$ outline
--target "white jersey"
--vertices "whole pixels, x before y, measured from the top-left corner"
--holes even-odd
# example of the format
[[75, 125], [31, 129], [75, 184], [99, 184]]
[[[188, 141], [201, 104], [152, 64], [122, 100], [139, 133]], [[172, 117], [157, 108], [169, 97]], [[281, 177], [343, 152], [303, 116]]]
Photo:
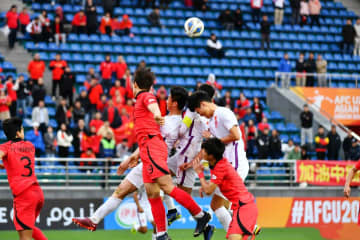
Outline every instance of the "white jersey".
[[167, 115], [169, 116], [165, 116], [165, 123], [161, 128], [161, 133], [168, 147], [168, 153], [170, 153], [175, 144], [179, 137], [179, 132], [180, 126], [182, 122], [182, 116], [180, 115]]

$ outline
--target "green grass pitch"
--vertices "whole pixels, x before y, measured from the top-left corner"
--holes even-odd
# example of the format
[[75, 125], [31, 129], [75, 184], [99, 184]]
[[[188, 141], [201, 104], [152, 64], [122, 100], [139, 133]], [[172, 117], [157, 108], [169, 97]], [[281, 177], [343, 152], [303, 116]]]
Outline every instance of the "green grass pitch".
[[[112, 239], [116, 240], [127, 239], [136, 240], [151, 239], [151, 235], [149, 232], [145, 235], [140, 234], [138, 233], [134, 234], [129, 231], [124, 230], [118, 231], [103, 231], [89, 232], [84, 230], [66, 231], [60, 231], [55, 230], [51, 231], [43, 231], [49, 240], [62, 240], [66, 239], [71, 240], [112, 240]], [[311, 228], [284, 228], [278, 229], [272, 228], [262, 229], [260, 235], [255, 239], [262, 240], [319, 240], [323, 239], [318, 230]], [[192, 230], [187, 229], [183, 230], [169, 230], [169, 234], [173, 240], [180, 240], [195, 239], [202, 240], [204, 237], [194, 238], [192, 236]], [[14, 240], [18, 239], [16, 231], [0, 231], [0, 240]], [[211, 240], [216, 240], [225, 239], [225, 232], [221, 229], [215, 231], [215, 234]]]

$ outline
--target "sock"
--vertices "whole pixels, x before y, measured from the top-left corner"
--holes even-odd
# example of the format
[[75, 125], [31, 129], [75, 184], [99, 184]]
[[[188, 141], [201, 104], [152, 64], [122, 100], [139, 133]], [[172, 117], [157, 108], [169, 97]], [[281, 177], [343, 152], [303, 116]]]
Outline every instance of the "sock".
[[156, 236], [157, 237], [155, 232], [154, 234], [153, 232], [152, 236], [152, 240], [156, 240]]
[[[157, 233], [160, 233], [166, 232], [166, 225], [167, 225], [166, 221], [165, 210], [161, 197], [156, 197], [158, 198], [148, 198], [151, 208], [154, 219], [156, 225]], [[156, 235], [159, 236], [158, 234]]]
[[173, 199], [168, 195], [165, 194], [163, 198], [163, 200], [166, 206], [167, 206], [168, 212], [171, 210], [176, 209], [174, 203]]
[[170, 194], [171, 198], [172, 197], [179, 203], [183, 206], [190, 212], [192, 216], [195, 216], [202, 212], [201, 208], [199, 206], [192, 198], [189, 194], [179, 188], [175, 187], [174, 188]]
[[32, 233], [32, 238], [36, 240], [48, 240], [44, 234], [42, 233], [40, 229], [34, 226]]
[[231, 221], [232, 219], [230, 214], [227, 209], [223, 206], [223, 207], [216, 209], [215, 212], [214, 212], [219, 221], [222, 225], [225, 231], [227, 232]]
[[156, 236], [161, 236], [165, 234], [167, 232], [165, 231], [161, 232], [156, 233]]
[[101, 205], [90, 218], [91, 221], [96, 224], [100, 224], [98, 223], [106, 216], [118, 208], [122, 201], [123, 200], [113, 197], [109, 197], [106, 202]]

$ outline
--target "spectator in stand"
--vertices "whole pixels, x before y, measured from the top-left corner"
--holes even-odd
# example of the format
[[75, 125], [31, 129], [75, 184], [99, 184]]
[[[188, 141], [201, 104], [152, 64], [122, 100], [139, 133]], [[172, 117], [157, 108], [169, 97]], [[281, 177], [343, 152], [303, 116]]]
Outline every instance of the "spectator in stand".
[[319, 54], [317, 57], [316, 65], [318, 77], [318, 87], [326, 87], [327, 85], [327, 79], [326, 75], [327, 71], [327, 61], [321, 57], [323, 56]]
[[281, 149], [281, 150], [284, 155], [284, 159], [287, 160], [289, 159], [289, 154], [293, 151], [295, 147], [294, 143], [292, 139], [289, 139], [287, 144], [282, 144]]
[[344, 153], [344, 160], [350, 160], [350, 152], [352, 145], [352, 140], [353, 138], [351, 130], [350, 132], [349, 130], [347, 135], [344, 139], [342, 144]]
[[301, 146], [301, 160], [310, 160], [310, 157], [308, 153], [307, 146], [303, 145], [305, 146]]
[[126, 97], [131, 99], [135, 97], [134, 96], [132, 86], [132, 76], [130, 70], [131, 69], [126, 69], [124, 77], [125, 81], [125, 87], [126, 93]]
[[37, 107], [33, 108], [32, 115], [32, 121], [33, 123], [37, 123], [39, 127], [39, 129], [43, 135], [46, 133], [48, 124], [49, 124], [49, 116], [48, 111], [43, 100], [40, 100]]
[[81, 105], [81, 103], [78, 99], [76, 102], [75, 100], [74, 108], [72, 114], [73, 119], [76, 124], [80, 119], [83, 119], [84, 121], [85, 115], [86, 113], [84, 108]]
[[282, 144], [278, 133], [277, 130], [273, 129], [271, 133], [270, 142], [270, 158], [273, 159], [277, 159], [281, 158], [282, 154], [281, 147]]
[[331, 126], [331, 131], [329, 132], [327, 136], [329, 140], [327, 155], [328, 156], [328, 160], [338, 160], [339, 158], [339, 153], [341, 146], [341, 139], [339, 135], [336, 131], [336, 126], [334, 125]]
[[143, 9], [148, 8], [149, 8], [150, 5], [153, 9], [155, 6], [155, 0], [137, 0], [137, 6], [140, 6], [138, 7], [142, 6]]
[[112, 133], [112, 138], [114, 138], [114, 134], [113, 130], [110, 125], [110, 122], [108, 121], [104, 121], [104, 123], [99, 129], [96, 134], [102, 138], [106, 137], [110, 131], [111, 135]]
[[124, 78], [126, 70], [128, 69], [127, 65], [122, 55], [120, 55], [119, 57], [118, 55], [117, 62], [115, 63], [113, 63], [113, 70], [116, 74], [116, 79], [120, 79], [119, 80]]
[[91, 120], [89, 126], [91, 127], [95, 127], [95, 132], [98, 132], [100, 128], [104, 125], [104, 123], [102, 119], [102, 115], [101, 112], [96, 112], [95, 117], [95, 118]]
[[79, 12], [74, 15], [72, 22], [73, 32], [79, 34], [86, 33], [87, 22], [87, 18], [83, 10], [80, 10]]
[[102, 79], [101, 83], [105, 94], [109, 94], [110, 89], [112, 84], [112, 76], [113, 64], [111, 61], [111, 56], [106, 54], [105, 61], [102, 62], [100, 66], [100, 70]]
[[311, 22], [311, 27], [316, 23], [319, 27], [320, 25], [320, 20], [319, 20], [321, 8], [322, 7], [320, 1], [318, 0], [309, 0], [309, 10]]
[[356, 56], [360, 56], [360, 18], [358, 18], [355, 25], [354, 24], [354, 28], [356, 33], [355, 41], [354, 54]]
[[108, 100], [106, 95], [104, 94], [103, 94], [100, 99], [100, 101], [98, 101], [96, 108], [96, 110], [102, 113], [103, 113], [103, 112], [105, 108], [105, 106], [106, 108], [108, 104]]
[[151, 13], [149, 14], [147, 18], [151, 26], [158, 27], [163, 27], [160, 21], [160, 11], [158, 7], [155, 7]]
[[[270, 49], [270, 30], [271, 24], [268, 20], [268, 19], [267, 15], [264, 15], [260, 24], [261, 28], [260, 27], [261, 37], [261, 49], [264, 50], [264, 48], [265, 42], [267, 46], [266, 49]], [[258, 0], [261, 1], [263, 0]]]
[[115, 96], [112, 98], [114, 107], [120, 112], [121, 115], [121, 110], [122, 110], [125, 103], [125, 100], [123, 96], [121, 96], [119, 92], [115, 92]]
[[350, 151], [350, 157], [349, 155], [350, 160], [355, 161], [356, 161], [360, 160], [360, 147], [357, 140], [354, 137], [352, 140], [352, 145]]
[[290, 160], [298, 160], [302, 159], [301, 149], [299, 145], [295, 145], [294, 149], [290, 152], [287, 159]]
[[249, 28], [246, 24], [243, 19], [243, 15], [241, 9], [239, 8], [237, 8], [233, 14], [233, 17], [234, 25], [236, 29], [241, 31], [244, 25], [247, 28]]
[[291, 85], [291, 75], [290, 75], [292, 67], [291, 63], [289, 59], [288, 53], [285, 53], [283, 59], [281, 59], [279, 66], [278, 71], [281, 72], [281, 86], [284, 88], [289, 88]]
[[250, 108], [250, 102], [245, 96], [243, 93], [240, 93], [240, 96], [236, 103], [237, 107], [236, 111], [238, 114], [240, 119], [241, 119], [245, 116], [246, 112], [247, 109]]
[[311, 145], [313, 141], [313, 128], [312, 130], [313, 124], [313, 114], [309, 109], [308, 105], [306, 103], [303, 107], [303, 110], [300, 115], [301, 127], [301, 144], [302, 146], [306, 144], [307, 144]]
[[301, 19], [300, 24], [301, 27], [305, 25], [307, 25], [308, 19], [310, 12], [309, 7], [308, 0], [301, 0], [300, 5], [300, 15]]
[[128, 115], [132, 117], [133, 116], [134, 108], [134, 104], [132, 99], [127, 99], [126, 104], [124, 107], [125, 108], [127, 113], [128, 113]]
[[247, 108], [246, 110], [246, 114], [244, 116], [240, 121], [242, 121], [247, 125], [250, 120], [251, 120], [255, 123], [256, 122], [256, 118], [255, 113], [254, 115], [251, 108]]
[[247, 158], [253, 159], [254, 157], [255, 159], [255, 153], [256, 139], [258, 135], [256, 127], [253, 120], [249, 120], [249, 121], [246, 128], [245, 129], [246, 135], [246, 139], [247, 145], [246, 143], [247, 148], [246, 150]]
[[87, 33], [90, 34], [95, 34], [97, 30], [98, 26], [97, 20], [97, 16], [96, 5], [93, 4], [93, 0], [87, 0], [86, 9], [85, 7], [86, 23]]
[[256, 117], [256, 123], [260, 123], [262, 121], [263, 115], [263, 107], [261, 103], [260, 102], [258, 97], [254, 97], [252, 106], [251, 107], [252, 111], [255, 115]]
[[38, 82], [39, 78], [43, 78], [43, 75], [45, 71], [45, 62], [41, 60], [40, 61], [40, 56], [37, 52], [34, 56], [33, 60], [29, 62], [28, 67], [28, 71], [31, 79], [36, 83]]
[[252, 18], [253, 22], [260, 22], [261, 13], [261, 9], [263, 6], [263, 0], [251, 0], [250, 2], [252, 10]]
[[18, 77], [13, 88], [16, 92], [17, 98], [17, 114], [22, 117], [24, 116], [25, 110], [27, 106], [26, 100], [28, 95], [29, 95], [29, 91], [26, 89], [26, 85], [24, 81], [24, 77], [22, 74], [18, 76]]
[[116, 156], [116, 144], [112, 134], [110, 133], [112, 132], [108, 132], [106, 136], [107, 137], [103, 137], [100, 143], [100, 149], [99, 153], [100, 157], [105, 158], [110, 158], [110, 159]]
[[21, 33], [24, 35], [26, 34], [26, 27], [30, 22], [30, 15], [29, 15], [26, 7], [24, 7], [22, 11], [19, 15], [18, 18], [19, 18], [20, 28]]
[[318, 160], [325, 160], [327, 150], [329, 142], [329, 139], [325, 134], [323, 126], [319, 126], [317, 135], [315, 137], [315, 148], [317, 159]]
[[59, 88], [59, 93], [60, 91], [60, 84], [64, 71], [67, 66], [67, 62], [66, 61], [61, 59], [61, 54], [59, 53], [58, 52], [55, 56], [55, 60], [52, 60], [49, 65], [49, 69], [52, 70], [52, 94], [53, 100], [55, 100], [57, 93], [57, 88]]
[[44, 83], [42, 78], [39, 78], [38, 81], [38, 83], [33, 87], [32, 91], [33, 105], [34, 107], [38, 105], [38, 103], [40, 100], [44, 100], [46, 95], [46, 90], [44, 86]]
[[141, 60], [138, 65], [136, 70], [139, 70], [141, 68], [146, 68], [147, 67], [146, 64], [145, 60]]
[[234, 28], [234, 18], [229, 8], [225, 9], [227, 10], [221, 12], [218, 18], [218, 22], [227, 30], [233, 30]]
[[9, 107], [11, 104], [11, 99], [10, 97], [6, 95], [6, 93], [4, 89], [1, 89], [0, 92], [0, 121], [2, 121], [6, 119], [10, 118], [10, 114]]
[[231, 97], [231, 93], [230, 91], [226, 91], [224, 97], [223, 97], [219, 100], [219, 104], [217, 105], [221, 106], [226, 107], [232, 110], [234, 110], [234, 101]]
[[292, 25], [298, 25], [300, 22], [300, 0], [291, 0], [290, 3], [292, 11], [292, 21], [291, 19]]
[[347, 19], [346, 24], [342, 29], [342, 35], [343, 39], [342, 43], [343, 53], [346, 54], [350, 54], [352, 53], [352, 49], [354, 44], [355, 38], [357, 35], [355, 28], [353, 27], [351, 19]]
[[274, 24], [277, 25], [282, 25], [283, 21], [284, 14], [284, 10], [285, 0], [273, 0], [274, 4]]
[[[310, 51], [308, 60], [305, 61], [305, 69], [306, 73], [315, 74], [317, 69], [316, 66], [316, 62], [314, 58], [314, 54], [311, 52]], [[315, 86], [314, 85], [314, 76], [312, 76], [308, 75], [306, 79], [306, 86], [311, 87]]]
[[61, 21], [64, 21], [64, 15], [63, 10], [61, 6], [57, 6], [55, 9], [55, 16], [59, 16]]
[[95, 154], [98, 154], [99, 152], [99, 147], [101, 139], [101, 136], [98, 136], [96, 133], [96, 129], [93, 125], [92, 127], [91, 125], [89, 135], [85, 136], [83, 136], [81, 143], [81, 149], [86, 149], [91, 148]]
[[17, 115], [17, 94], [15, 88], [14, 90], [13, 78], [10, 74], [8, 77], [7, 75], [7, 80], [5, 84], [6, 90], [11, 100], [11, 105], [9, 106], [10, 112], [11, 117], [13, 117]]
[[265, 128], [261, 134], [257, 137], [256, 142], [257, 147], [258, 151], [258, 159], [268, 159], [270, 152], [270, 142], [269, 129], [267, 128]]
[[215, 74], [211, 73], [208, 76], [208, 78], [205, 84], [201, 84], [200, 88], [200, 90], [204, 90], [202, 89], [201, 88], [205, 87], [205, 89], [209, 87], [206, 85], [208, 85], [212, 87], [211, 91], [215, 91], [213, 95], [213, 99], [214, 97], [216, 102], [220, 96], [220, 92], [218, 92], [222, 89], [222, 85], [216, 82], [216, 78]]
[[[58, 154], [60, 158], [67, 158], [69, 154], [69, 149], [72, 145], [73, 136], [67, 128], [66, 124], [64, 123], [62, 123], [58, 132], [57, 133]], [[65, 166], [65, 162], [59, 162], [61, 163]]]
[[7, 12], [5, 18], [6, 16], [7, 27], [9, 28], [8, 41], [8, 45], [10, 49], [12, 49], [14, 48], [17, 36], [18, 26], [18, 18], [17, 7], [16, 5], [12, 5], [9, 11]]
[[50, 19], [49, 19], [46, 11], [44, 9], [40, 15], [39, 14], [39, 19], [42, 25], [42, 31], [41, 33], [42, 37], [42, 41], [48, 42], [49, 41], [51, 29], [50, 28]]
[[51, 26], [51, 30], [53, 35], [53, 39], [55, 40], [56, 45], [60, 46], [60, 40], [64, 45], [66, 42], [66, 34], [64, 30], [64, 25], [59, 16], [56, 16], [54, 21], [52, 22]]
[[26, 86], [27, 94], [28, 94], [26, 98], [26, 102], [27, 106], [33, 106], [33, 103], [34, 99], [32, 95], [32, 93], [34, 89], [34, 82], [30, 77], [26, 83], [25, 88]]
[[167, 112], [167, 92], [164, 86], [161, 86], [157, 92], [156, 96], [157, 98], [158, 103], [160, 111], [162, 116], [166, 116]]
[[[81, 152], [80, 158], [83, 159], [96, 159], [96, 156], [92, 148], [87, 148], [82, 154]], [[81, 161], [79, 164], [80, 167], [97, 165], [97, 162], [91, 161]], [[90, 168], [88, 169], [84, 168], [79, 169], [82, 171], [86, 171], [88, 175], [89, 174], [90, 174], [92, 169]]]
[[213, 32], [210, 37], [207, 41], [207, 45], [206, 50], [208, 54], [212, 57], [218, 58], [222, 58], [225, 56], [225, 52], [220, 41], [218, 40], [216, 35]]
[[34, 144], [35, 150], [35, 156], [37, 157], [41, 157], [41, 154], [45, 152], [45, 147], [42, 135], [39, 131], [38, 126], [39, 128], [39, 124], [35, 122], [33, 124], [33, 130], [30, 130], [26, 132], [25, 137], [27, 140]]
[[44, 141], [46, 157], [49, 158], [54, 158], [56, 153], [56, 147], [57, 143], [56, 141], [56, 137], [51, 126], [48, 126], [47, 131], [44, 135]]
[[126, 90], [125, 88], [121, 86], [121, 82], [118, 78], [116, 81], [115, 79], [115, 84], [110, 90], [110, 96], [113, 100], [113, 101], [118, 97], [120, 97], [121, 103], [121, 104], [125, 104], [125, 100]]
[[42, 30], [42, 25], [39, 19], [39, 17], [36, 17], [27, 25], [26, 30], [29, 34], [32, 40], [34, 41], [35, 45], [37, 45], [42, 39], [42, 34], [41, 36]]
[[86, 76], [86, 81], [88, 85], [87, 87], [86, 84], [84, 84], [87, 89], [90, 87], [90, 83], [92, 79], [100, 80], [100, 76], [99, 73], [95, 72], [95, 69], [92, 67], [90, 67], [87, 75]]
[[73, 137], [74, 157], [80, 157], [81, 153], [85, 150], [81, 148], [81, 143], [83, 138], [87, 138], [86, 137], [89, 133], [88, 129], [86, 128], [85, 123], [83, 119], [79, 119], [77, 123], [77, 126], [73, 129], [72, 133]]
[[100, 26], [99, 31], [100, 29], [101, 34], [106, 34], [110, 36], [112, 36], [113, 32], [113, 29], [114, 23], [109, 12], [107, 12], [101, 19]]
[[60, 103], [57, 108], [56, 111], [55, 118], [59, 126], [64, 123], [64, 124], [68, 125], [69, 124], [69, 120], [67, 116], [68, 109], [66, 100], [65, 98], [61, 98]]
[[133, 23], [132, 22], [127, 14], [124, 14], [121, 21], [119, 22], [117, 28], [115, 28], [119, 30], [116, 32], [120, 35], [127, 35], [131, 37], [134, 37], [134, 35], [135, 34], [131, 33], [131, 28], [133, 27]]
[[72, 72], [71, 71], [70, 67], [66, 67], [64, 73], [61, 78], [60, 83], [60, 88], [61, 96], [65, 99], [67, 99], [71, 107], [73, 103], [73, 94], [75, 89], [76, 77], [74, 73]]
[[90, 83], [90, 87], [88, 90], [88, 96], [91, 106], [91, 112], [95, 112], [96, 110], [96, 106], [99, 100], [101, 95], [103, 94], [103, 90], [102, 86], [98, 83], [97, 79], [93, 78]]
[[91, 105], [89, 99], [87, 95], [87, 93], [86, 89], [82, 89], [80, 92], [80, 96], [75, 100], [78, 101], [81, 103], [81, 107], [85, 110], [85, 118], [84, 118], [86, 125], [88, 125], [90, 121], [91, 115], [91, 110], [90, 112]]
[[113, 102], [110, 98], [108, 101], [108, 105], [104, 110], [102, 118], [103, 118], [103, 121], [108, 121], [110, 124], [111, 128], [113, 128], [115, 129], [121, 126], [122, 123], [120, 115], [118, 109], [113, 106]]
[[193, 6], [196, 10], [200, 10], [206, 12], [204, 11], [210, 10], [210, 7], [208, 5], [208, 0], [193, 0]]
[[306, 84], [306, 74], [305, 66], [304, 55], [305, 54], [301, 53], [299, 54], [299, 58], [296, 63], [296, 85], [299, 86], [304, 87]]
[[105, 13], [110, 13], [110, 16], [113, 16], [114, 9], [116, 5], [116, 0], [102, 0], [103, 8]]

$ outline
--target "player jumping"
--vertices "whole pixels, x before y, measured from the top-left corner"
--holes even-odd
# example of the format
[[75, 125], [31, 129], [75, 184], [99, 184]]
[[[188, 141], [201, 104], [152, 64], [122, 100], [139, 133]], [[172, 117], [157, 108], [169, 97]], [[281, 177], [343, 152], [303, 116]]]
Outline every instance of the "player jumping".
[[0, 169], [6, 168], [10, 188], [14, 197], [13, 203], [14, 215], [13, 220], [15, 228], [18, 232], [20, 240], [48, 240], [39, 228], [35, 227], [35, 222], [44, 204], [44, 197], [43, 192], [37, 180], [35, 173], [35, 149], [32, 143], [28, 141], [24, 141], [24, 131], [21, 119], [14, 117], [3, 121], [3, 126], [4, 132], [7, 138], [8, 142], [0, 145], [0, 158], [4, 162], [0, 165]]
[[211, 177], [209, 182], [205, 180], [203, 169], [199, 159], [193, 162], [193, 166], [199, 177], [202, 189], [207, 195], [214, 193], [218, 187], [228, 200], [232, 203], [231, 208], [233, 210], [233, 214], [231, 222], [227, 232], [227, 238], [231, 240], [240, 240], [249, 236], [253, 236], [253, 230], [256, 224], [258, 214], [258, 210], [254, 200], [254, 196], [248, 191], [238, 173], [225, 157], [223, 159], [223, 155], [226, 148], [224, 142], [216, 138], [209, 138], [203, 142], [202, 146], [203, 152], [203, 158], [208, 161], [211, 171]]
[[[351, 182], [352, 180], [355, 175], [359, 170], [360, 172], [360, 160], [349, 172], [347, 176], [346, 181], [344, 188], [344, 194], [346, 198], [350, 197], [351, 191], [351, 186], [350, 188]], [[358, 221], [359, 226], [360, 224], [360, 210], [359, 208]]]

